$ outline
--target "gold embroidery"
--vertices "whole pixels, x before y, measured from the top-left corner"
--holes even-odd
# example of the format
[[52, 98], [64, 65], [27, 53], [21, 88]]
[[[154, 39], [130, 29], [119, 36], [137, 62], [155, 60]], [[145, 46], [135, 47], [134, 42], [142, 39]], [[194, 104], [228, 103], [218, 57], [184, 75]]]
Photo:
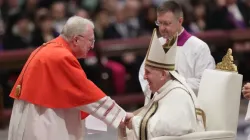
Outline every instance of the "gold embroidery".
[[15, 96], [18, 98], [20, 97], [21, 93], [21, 85], [19, 84], [18, 86], [17, 84]]
[[238, 72], [237, 70], [237, 66], [234, 64], [233, 63], [234, 60], [232, 54], [232, 50], [233, 49], [229, 48], [226, 55], [222, 58], [222, 62], [221, 62], [216, 65], [216, 69], [217, 69], [225, 71]]
[[145, 64], [152, 67], [156, 68], [160, 69], [158, 68], [166, 70], [171, 71], [175, 70], [175, 64], [170, 65], [166, 66], [168, 65], [164, 65], [158, 64], [152, 61], [153, 62], [149, 61], [145, 61], [147, 62]]
[[203, 124], [206, 130], [206, 117], [205, 113], [202, 109], [198, 108], [195, 107], [195, 103], [193, 98], [189, 91], [186, 92], [190, 95], [190, 96], [192, 100], [194, 106], [196, 118], [198, 121], [198, 116], [201, 116], [203, 121]]
[[147, 125], [150, 118], [154, 115], [157, 110], [158, 106], [158, 102], [154, 102], [152, 106], [150, 108], [148, 112], [146, 113], [141, 122], [140, 129], [139, 139], [142, 140], [147, 140]]
[[204, 127], [206, 130], [206, 117], [205, 112], [201, 109], [199, 108], [195, 108], [196, 113], [197, 117], [199, 114], [202, 118]]
[[167, 53], [169, 49], [173, 46], [177, 38], [177, 35], [174, 36], [170, 39], [162, 46], [164, 50], [165, 53]]
[[33, 55], [32, 57], [31, 55], [29, 59], [28, 57], [28, 59], [23, 69], [25, 69], [22, 71], [24, 71], [22, 75], [21, 76], [20, 84], [17, 85], [15, 95], [18, 99], [21, 95], [22, 85], [25, 73], [31, 61], [38, 52], [45, 46], [50, 43], [54, 43], [52, 42], [46, 42], [48, 43], [43, 43], [37, 50]]

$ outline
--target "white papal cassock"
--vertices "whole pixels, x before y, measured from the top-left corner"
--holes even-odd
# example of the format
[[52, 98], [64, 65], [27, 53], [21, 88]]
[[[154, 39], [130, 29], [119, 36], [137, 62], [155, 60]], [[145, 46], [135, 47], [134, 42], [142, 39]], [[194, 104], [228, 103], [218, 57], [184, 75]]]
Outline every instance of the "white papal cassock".
[[[179, 34], [177, 42], [178, 50], [176, 56], [176, 58], [175, 67], [179, 74], [183, 76], [186, 80], [186, 81], [193, 91], [197, 94], [201, 77], [205, 69], [215, 69], [215, 64], [214, 59], [211, 54], [208, 45], [204, 42], [196, 37], [189, 34], [184, 28], [180, 34]], [[145, 103], [146, 105], [149, 101], [151, 96], [151, 92], [149, 88], [146, 86], [148, 85], [147, 81], [143, 79], [144, 73], [144, 71], [145, 59], [141, 66], [139, 73], [139, 78], [141, 86], [145, 96]], [[160, 38], [159, 38], [161, 45], [165, 44], [167, 40], [162, 37]]]
[[150, 100], [148, 104], [143, 107], [139, 112], [136, 116], [132, 118], [132, 125], [133, 129], [127, 133], [128, 140], [150, 140], [157, 137], [164, 136], [179, 136], [191, 133], [205, 130], [205, 115], [203, 111], [199, 106], [196, 95], [193, 91], [187, 84], [184, 78], [175, 71], [175, 62], [177, 50], [177, 38], [173, 38], [167, 45], [162, 46], [158, 38], [155, 30], [154, 30], [150, 46], [147, 53], [145, 63], [147, 66], [156, 68], [168, 71], [172, 77], [172, 79], [168, 81], [155, 93], [154, 92], [154, 97]]
[[107, 96], [96, 102], [86, 105], [75, 108], [69, 109], [55, 109], [47, 108], [33, 104], [27, 102], [22, 100], [15, 100], [14, 102], [10, 124], [8, 140], [83, 140], [84, 135], [82, 121], [80, 115], [80, 110], [88, 113], [110, 125], [115, 128], [119, 127], [120, 122], [124, 120], [127, 113], [115, 103], [111, 98]]
[[204, 131], [204, 129], [202, 117], [198, 110], [200, 110], [198, 105], [195, 97], [194, 99], [191, 94], [180, 82], [175, 80], [171, 80], [166, 83], [159, 91], [159, 92], [155, 94], [153, 98], [138, 115], [133, 118], [133, 131], [129, 132], [128, 136], [128, 140], [149, 140], [156, 137], [165, 136], [179, 136], [195, 132]]

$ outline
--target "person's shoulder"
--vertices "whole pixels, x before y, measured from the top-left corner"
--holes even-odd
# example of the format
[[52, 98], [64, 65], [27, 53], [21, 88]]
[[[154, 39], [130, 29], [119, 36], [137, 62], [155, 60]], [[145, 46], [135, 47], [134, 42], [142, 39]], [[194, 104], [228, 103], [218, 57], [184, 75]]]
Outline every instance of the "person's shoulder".
[[183, 87], [183, 84], [176, 80], [172, 80], [170, 84], [168, 85], [164, 91], [164, 92], [168, 92], [168, 94], [173, 93], [175, 93], [179, 91], [183, 93], [189, 92], [188, 91], [185, 87], [184, 85]]
[[50, 42], [43, 44], [44, 50], [44, 54], [48, 60], [52, 62], [56, 62], [61, 61], [66, 59], [67, 60], [72, 60], [72, 61], [76, 59], [70, 50], [66, 48], [61, 46], [60, 44], [53, 42]]
[[210, 49], [207, 43], [195, 36], [193, 34], [187, 41], [185, 45], [190, 47], [188, 47], [189, 49], [187, 50], [193, 51], [195, 53], [203, 51], [209, 51]]
[[[207, 47], [208, 46], [207, 43], [200, 39], [200, 38], [198, 38], [198, 37], [193, 35], [189, 38], [188, 43], [190, 43], [190, 44], [194, 44], [195, 46], [204, 46], [204, 47]], [[196, 45], [195, 44], [196, 44]]]
[[183, 100], [189, 101], [191, 96], [190, 95], [186, 88], [181, 84], [177, 82], [175, 82], [171, 83], [176, 85], [171, 89], [169, 91], [161, 100], [161, 101], [165, 101], [163, 102], [170, 100], [178, 100], [178, 102], [181, 101], [185, 101]]
[[180, 90], [186, 92], [188, 92], [187, 88], [181, 83], [179, 81], [175, 80], [173, 80], [172, 84], [174, 88], [173, 87], [173, 91], [177, 90], [180, 91]]

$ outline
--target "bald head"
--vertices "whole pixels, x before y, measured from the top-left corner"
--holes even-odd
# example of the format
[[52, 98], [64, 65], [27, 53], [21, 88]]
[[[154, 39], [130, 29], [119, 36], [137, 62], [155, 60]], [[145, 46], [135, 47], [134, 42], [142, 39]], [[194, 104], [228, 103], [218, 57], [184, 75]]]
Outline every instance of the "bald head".
[[83, 34], [88, 31], [89, 27], [90, 28], [94, 29], [94, 25], [93, 22], [87, 19], [77, 16], [74, 16], [69, 18], [64, 26], [62, 31], [61, 34], [62, 35], [67, 39], [70, 40], [72, 37]]

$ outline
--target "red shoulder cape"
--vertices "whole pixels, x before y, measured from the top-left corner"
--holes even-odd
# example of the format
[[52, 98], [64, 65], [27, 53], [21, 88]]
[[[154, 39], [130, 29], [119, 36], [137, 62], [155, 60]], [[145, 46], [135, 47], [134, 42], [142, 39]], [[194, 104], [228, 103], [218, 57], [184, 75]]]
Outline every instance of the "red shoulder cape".
[[[68, 44], [62, 37], [58, 37], [35, 50], [30, 56], [16, 82], [10, 94], [11, 98], [24, 100], [31, 103], [49, 108], [73, 108], [79, 106], [86, 105], [97, 101], [106, 96], [94, 83], [87, 79], [86, 75], [76, 58], [73, 54]], [[21, 90], [20, 95], [16, 94], [16, 87], [21, 83]], [[82, 119], [88, 115], [87, 113], [81, 112]]]

